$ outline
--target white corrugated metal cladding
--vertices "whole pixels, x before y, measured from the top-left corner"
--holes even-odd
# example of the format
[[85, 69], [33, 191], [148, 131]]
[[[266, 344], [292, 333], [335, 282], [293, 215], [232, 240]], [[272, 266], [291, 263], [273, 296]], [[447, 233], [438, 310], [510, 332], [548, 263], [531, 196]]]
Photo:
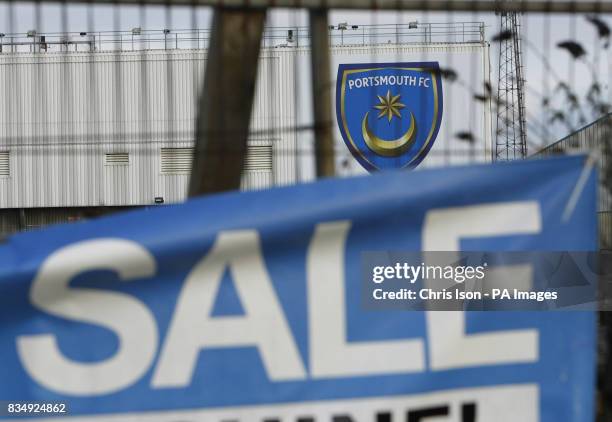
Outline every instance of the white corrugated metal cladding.
[[[185, 197], [191, 165], [197, 95], [205, 66], [206, 50], [162, 50], [156, 51], [82, 53], [17, 53], [0, 55], [0, 84], [3, 94], [0, 98], [0, 208], [142, 205], [153, 204], [156, 197], [167, 203], [182, 201]], [[293, 153], [296, 148], [296, 133], [270, 129], [293, 126], [295, 120], [293, 82], [288, 77], [276, 81], [273, 90], [267, 77], [274, 66], [276, 75], [293, 73], [293, 55], [271, 50], [262, 55], [252, 123], [252, 135], [243, 181], [244, 188], [259, 188], [277, 184], [293, 183], [297, 175]]]
[[[86, 207], [151, 205], [158, 202], [171, 203], [185, 199], [191, 165], [197, 97], [202, 82], [206, 59], [206, 49], [144, 49], [131, 51], [105, 51], [97, 46], [95, 52], [41, 51], [40, 43], [29, 52], [10, 52], [6, 45], [0, 59], [0, 208]], [[245, 190], [309, 180], [312, 176], [312, 132], [295, 129], [312, 126], [309, 77], [309, 50], [307, 44], [285, 48], [264, 48], [261, 56], [249, 144], [242, 185]], [[401, 37], [383, 32], [373, 45], [366, 38], [367, 30], [352, 32], [364, 35], [359, 45], [335, 45], [332, 49], [332, 77], [336, 75], [338, 63], [394, 62], [436, 60], [442, 67], [457, 66], [480, 86], [489, 79], [489, 47], [484, 40], [482, 24], [474, 24], [472, 39], [466, 40], [465, 25], [458, 24], [446, 29], [445, 42], [432, 41], [432, 26], [413, 36], [409, 26]], [[443, 128], [424, 166], [464, 162], [477, 147], [480, 159], [490, 153], [490, 111], [485, 104], [473, 104], [472, 94], [460, 86], [445, 84]], [[336, 129], [336, 144], [339, 173], [346, 176], [363, 172], [352, 160]], [[453, 132], [466, 129], [478, 136], [478, 142], [470, 147], [453, 141]], [[448, 151], [458, 151], [456, 159], [450, 160]], [[465, 118], [467, 109], [474, 111], [471, 118]], [[343, 160], [351, 164], [341, 169]]]

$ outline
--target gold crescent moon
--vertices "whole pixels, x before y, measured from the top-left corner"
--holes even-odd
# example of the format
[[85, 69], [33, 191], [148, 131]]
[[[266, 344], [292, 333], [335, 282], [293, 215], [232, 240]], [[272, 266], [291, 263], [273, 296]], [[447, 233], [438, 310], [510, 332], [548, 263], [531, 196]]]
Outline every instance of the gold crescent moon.
[[397, 139], [387, 140], [382, 139], [373, 134], [370, 129], [367, 121], [369, 112], [366, 113], [362, 122], [362, 132], [366, 145], [374, 152], [379, 155], [387, 157], [394, 157], [398, 156], [413, 146], [416, 136], [416, 124], [415, 119], [412, 113], [410, 113], [411, 122], [407, 131]]

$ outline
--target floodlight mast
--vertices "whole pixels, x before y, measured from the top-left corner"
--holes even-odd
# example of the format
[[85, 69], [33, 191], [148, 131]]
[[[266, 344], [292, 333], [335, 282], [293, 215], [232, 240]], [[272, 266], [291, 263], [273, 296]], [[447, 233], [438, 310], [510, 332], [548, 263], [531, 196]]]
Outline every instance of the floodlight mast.
[[499, 11], [500, 20], [498, 73], [497, 96], [494, 102], [494, 107], [496, 108], [497, 122], [495, 138], [495, 160], [506, 161], [526, 158], [527, 153], [524, 84], [525, 82], [523, 74], [520, 27], [520, 21], [521, 17], [519, 12]]

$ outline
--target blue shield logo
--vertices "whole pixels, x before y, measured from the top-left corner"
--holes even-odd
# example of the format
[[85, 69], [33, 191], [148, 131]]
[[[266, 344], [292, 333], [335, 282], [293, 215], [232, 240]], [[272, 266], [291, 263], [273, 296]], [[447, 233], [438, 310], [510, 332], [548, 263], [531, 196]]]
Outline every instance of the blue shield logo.
[[341, 64], [338, 69], [336, 103], [337, 120], [344, 140], [351, 153], [360, 164], [369, 171], [402, 168], [414, 168], [422, 161], [431, 148], [437, 136], [441, 122], [443, 109], [443, 95], [438, 62], [420, 62], [418, 63], [401, 63]]

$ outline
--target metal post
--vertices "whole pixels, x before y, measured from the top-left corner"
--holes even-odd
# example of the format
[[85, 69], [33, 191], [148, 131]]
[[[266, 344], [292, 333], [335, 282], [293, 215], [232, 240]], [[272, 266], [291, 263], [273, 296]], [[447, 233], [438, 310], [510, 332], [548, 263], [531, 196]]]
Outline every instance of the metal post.
[[326, 9], [312, 9], [309, 13], [309, 21], [312, 47], [311, 54], [312, 88], [314, 111], [314, 125], [315, 147], [316, 167], [317, 177], [329, 177], [335, 175], [334, 143], [332, 129], [331, 90], [330, 65], [330, 51], [328, 33], [328, 13]]
[[208, 50], [204, 87], [199, 100], [193, 168], [189, 188], [189, 196], [239, 189], [246, 150], [251, 113], [253, 102], [261, 42], [266, 14], [265, 9], [230, 9], [218, 7], [214, 10], [212, 32]]

